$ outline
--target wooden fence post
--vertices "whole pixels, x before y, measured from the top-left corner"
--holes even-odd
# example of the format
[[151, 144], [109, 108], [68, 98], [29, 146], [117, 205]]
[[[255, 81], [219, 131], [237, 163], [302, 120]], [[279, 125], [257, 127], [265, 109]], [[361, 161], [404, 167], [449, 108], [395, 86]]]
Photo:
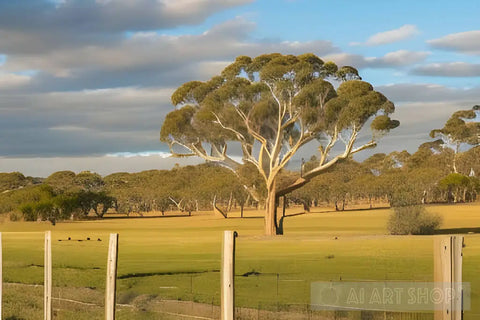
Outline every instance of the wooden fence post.
[[106, 286], [105, 309], [105, 320], [115, 320], [116, 294], [116, 280], [117, 272], [118, 250], [118, 234], [110, 234], [109, 247], [108, 252], [107, 271]]
[[51, 241], [51, 231], [46, 231], [45, 234], [44, 259], [44, 320], [52, 320], [52, 264]]
[[[462, 289], [462, 268], [463, 256], [462, 252], [464, 240], [463, 236], [449, 236], [451, 237], [435, 238], [434, 243], [434, 281], [437, 285], [437, 288], [443, 290], [444, 297], [441, 309], [437, 307], [434, 313], [434, 320], [461, 320], [463, 316], [462, 300], [463, 296]], [[445, 297], [445, 295], [453, 294], [452, 299]]]
[[221, 286], [221, 320], [234, 320], [235, 311], [234, 294], [234, 283], [235, 261], [235, 237], [237, 236], [237, 232], [233, 231], [224, 231], [222, 254]]
[[453, 266], [452, 275], [452, 288], [455, 294], [453, 298], [452, 304], [453, 310], [452, 315], [452, 319], [457, 320], [463, 319], [463, 297], [462, 278], [463, 254], [464, 236], [452, 236], [452, 268]]

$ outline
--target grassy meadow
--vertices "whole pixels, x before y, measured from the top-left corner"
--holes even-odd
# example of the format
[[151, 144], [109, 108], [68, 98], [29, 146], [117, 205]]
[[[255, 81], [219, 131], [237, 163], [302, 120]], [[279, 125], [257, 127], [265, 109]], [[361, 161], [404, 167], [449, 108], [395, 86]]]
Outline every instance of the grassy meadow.
[[[192, 217], [178, 216], [125, 218], [114, 217], [101, 220], [64, 222], [54, 225], [44, 222], [11, 222], [4, 219], [0, 227], [3, 239], [4, 319], [43, 319], [43, 231], [52, 230], [53, 288], [55, 319], [101, 319], [103, 314], [103, 301], [109, 233], [119, 233], [119, 255], [117, 291], [117, 319], [186, 319], [175, 316], [176, 310], [212, 316], [220, 300], [220, 266], [222, 230], [234, 230], [238, 231], [236, 259], [236, 303], [239, 307], [278, 311], [297, 310], [301, 313], [308, 309], [311, 281], [401, 280], [418, 281], [433, 281], [433, 236], [388, 236], [385, 228], [390, 209], [362, 210], [337, 212], [314, 208], [311, 214], [292, 216], [285, 219], [285, 236], [269, 238], [263, 236], [263, 219], [260, 211], [247, 211], [243, 220], [235, 211], [228, 220], [206, 212], [194, 213]], [[443, 217], [442, 233], [465, 233], [464, 264], [464, 281], [472, 283], [472, 310], [466, 312], [465, 320], [480, 319], [480, 234], [467, 232], [480, 229], [480, 202], [475, 204], [431, 206], [427, 209]], [[287, 214], [299, 213], [300, 208], [290, 208]], [[166, 305], [170, 301], [178, 301], [177, 305]]]

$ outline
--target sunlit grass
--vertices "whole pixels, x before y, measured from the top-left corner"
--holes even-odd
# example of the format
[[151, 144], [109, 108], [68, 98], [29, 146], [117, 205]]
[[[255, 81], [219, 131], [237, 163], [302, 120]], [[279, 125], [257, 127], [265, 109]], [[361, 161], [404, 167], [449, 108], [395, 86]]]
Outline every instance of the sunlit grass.
[[[102, 312], [108, 239], [110, 233], [119, 233], [118, 303], [130, 304], [143, 295], [153, 295], [166, 299], [190, 300], [218, 304], [220, 295], [220, 267], [222, 230], [235, 230], [240, 234], [237, 240], [236, 291], [236, 302], [238, 306], [272, 308], [282, 304], [305, 305], [309, 303], [309, 290], [311, 281], [338, 280], [352, 281], [361, 280], [386, 280], [433, 281], [433, 236], [387, 236], [386, 223], [390, 211], [385, 209], [333, 212], [314, 207], [310, 214], [287, 217], [285, 221], [285, 236], [269, 238], [263, 236], [263, 220], [261, 211], [247, 211], [241, 220], [238, 212], [233, 213], [231, 219], [223, 219], [208, 213], [196, 213], [191, 217], [173, 217], [118, 219], [58, 223], [54, 226], [43, 222], [4, 222], [0, 227], [3, 234], [4, 282], [37, 285], [43, 284], [43, 231], [52, 230], [54, 296], [95, 304], [98, 308], [85, 307], [85, 320], [89, 314]], [[480, 280], [477, 267], [480, 263], [480, 235], [467, 233], [464, 251], [464, 280], [472, 283], [473, 312], [467, 312], [465, 319], [474, 319], [480, 312]], [[427, 209], [444, 217], [443, 229], [453, 229], [480, 227], [480, 203], [471, 205], [431, 206]], [[12, 285], [5, 287], [5, 314], [21, 316], [27, 319], [35, 319], [31, 314], [39, 314], [40, 320], [42, 305], [34, 300], [28, 302], [29, 293]], [[58, 307], [58, 318], [68, 319], [74, 307], [63, 301]], [[134, 311], [127, 308], [118, 312], [126, 318]], [[290, 208], [287, 214], [300, 213], [300, 208]], [[21, 308], [22, 303], [29, 307]]]

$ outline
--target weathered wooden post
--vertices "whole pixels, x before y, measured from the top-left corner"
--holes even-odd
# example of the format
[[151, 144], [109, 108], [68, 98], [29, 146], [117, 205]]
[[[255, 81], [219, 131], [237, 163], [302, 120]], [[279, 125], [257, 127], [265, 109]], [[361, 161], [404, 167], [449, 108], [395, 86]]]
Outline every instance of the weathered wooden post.
[[44, 320], [52, 320], [52, 264], [51, 241], [51, 231], [46, 231], [45, 234], [44, 257]]
[[453, 315], [452, 319], [459, 320], [463, 319], [463, 288], [462, 284], [463, 278], [462, 279], [463, 267], [463, 256], [464, 236], [454, 236], [452, 240], [452, 249], [453, 271], [452, 269], [453, 278], [452, 276], [453, 289], [455, 293], [454, 298], [452, 302], [453, 306]]
[[222, 254], [221, 283], [221, 320], [234, 320], [235, 311], [234, 296], [234, 283], [235, 261], [235, 239], [238, 233], [234, 231], [224, 231]]
[[115, 320], [116, 295], [116, 280], [117, 272], [118, 250], [118, 234], [110, 234], [108, 254], [107, 269], [106, 287], [105, 308], [105, 320]]
[[434, 282], [438, 285], [437, 289], [442, 289], [444, 297], [441, 308], [437, 308], [434, 313], [434, 320], [461, 320], [463, 317], [463, 311], [462, 300], [463, 296], [462, 289], [462, 268], [463, 256], [462, 252], [464, 240], [463, 236], [449, 236], [451, 237], [435, 238], [434, 245]]

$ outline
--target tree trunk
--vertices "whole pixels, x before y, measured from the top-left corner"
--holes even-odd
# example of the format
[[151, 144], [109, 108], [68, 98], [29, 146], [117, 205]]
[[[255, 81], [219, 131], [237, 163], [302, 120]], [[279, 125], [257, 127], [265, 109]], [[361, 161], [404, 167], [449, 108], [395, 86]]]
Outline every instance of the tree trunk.
[[456, 148], [454, 152], [453, 163], [453, 169], [454, 173], [458, 173], [457, 167], [456, 164], [457, 153], [458, 155], [460, 145], [457, 142]]
[[305, 212], [310, 212], [309, 200], [308, 202], [308, 200], [304, 200], [303, 203], [303, 207]]
[[233, 192], [231, 192], [230, 195], [227, 206], [227, 210], [225, 211], [230, 212], [232, 208]]
[[272, 236], [277, 234], [276, 225], [276, 181], [274, 180], [272, 184], [267, 187], [266, 209], [265, 212], [265, 235]]
[[215, 214], [220, 214], [225, 218], [227, 218], [227, 213], [222, 210], [222, 209], [217, 206], [216, 205], [216, 196], [215, 194], [213, 201], [212, 206], [213, 204], [213, 209]]

